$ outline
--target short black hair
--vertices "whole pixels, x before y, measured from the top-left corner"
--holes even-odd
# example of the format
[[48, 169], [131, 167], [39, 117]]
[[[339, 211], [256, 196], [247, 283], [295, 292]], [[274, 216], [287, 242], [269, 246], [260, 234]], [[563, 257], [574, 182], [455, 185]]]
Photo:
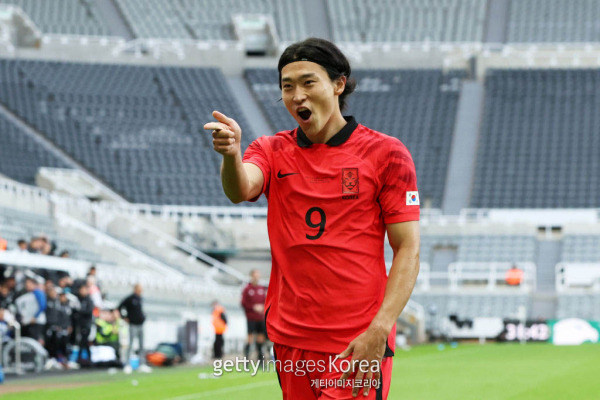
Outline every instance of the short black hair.
[[335, 44], [327, 40], [318, 38], [311, 37], [303, 41], [294, 43], [286, 48], [280, 57], [278, 62], [279, 80], [279, 86], [281, 90], [281, 72], [284, 66], [290, 63], [298, 61], [308, 61], [316, 63], [322, 66], [327, 72], [330, 79], [334, 81], [343, 76], [347, 77], [344, 91], [338, 98], [341, 112], [346, 108], [346, 97], [354, 91], [356, 86], [356, 80], [350, 78], [351, 72], [350, 64], [347, 58]]

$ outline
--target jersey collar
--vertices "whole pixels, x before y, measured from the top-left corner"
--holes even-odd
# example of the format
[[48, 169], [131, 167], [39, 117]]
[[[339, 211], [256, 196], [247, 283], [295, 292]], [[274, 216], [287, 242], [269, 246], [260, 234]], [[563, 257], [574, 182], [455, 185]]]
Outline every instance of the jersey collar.
[[[350, 137], [354, 130], [357, 128], [358, 124], [353, 116], [345, 116], [344, 119], [348, 122], [339, 132], [329, 139], [329, 140], [326, 144], [330, 146], [337, 146], [341, 145], [347, 141]], [[299, 147], [306, 148], [310, 147], [313, 144], [310, 140], [302, 130], [301, 127], [297, 127], [297, 143]]]

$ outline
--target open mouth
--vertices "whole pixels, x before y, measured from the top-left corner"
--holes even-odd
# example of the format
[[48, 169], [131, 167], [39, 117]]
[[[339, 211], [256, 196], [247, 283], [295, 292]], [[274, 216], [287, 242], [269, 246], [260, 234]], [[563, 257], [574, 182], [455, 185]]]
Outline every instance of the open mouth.
[[307, 121], [310, 117], [312, 114], [312, 113], [309, 109], [303, 108], [302, 108], [298, 110], [298, 114], [303, 121]]

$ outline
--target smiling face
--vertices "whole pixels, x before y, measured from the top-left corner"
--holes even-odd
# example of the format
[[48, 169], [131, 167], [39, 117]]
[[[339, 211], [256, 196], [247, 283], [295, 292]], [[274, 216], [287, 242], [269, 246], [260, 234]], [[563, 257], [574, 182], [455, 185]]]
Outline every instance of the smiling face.
[[314, 143], [325, 143], [343, 127], [346, 123], [341, 113], [339, 105], [339, 95], [343, 93], [346, 81], [345, 77], [332, 81], [324, 68], [318, 64], [308, 61], [296, 61], [283, 67], [281, 73], [282, 99], [288, 111], [298, 123], [308, 138]]

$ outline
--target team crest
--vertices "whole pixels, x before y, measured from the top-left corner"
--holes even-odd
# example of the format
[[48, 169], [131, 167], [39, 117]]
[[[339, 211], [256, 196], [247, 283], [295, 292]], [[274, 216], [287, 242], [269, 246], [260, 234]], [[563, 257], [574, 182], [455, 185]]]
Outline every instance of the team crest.
[[342, 194], [359, 194], [359, 179], [358, 168], [342, 168]]

